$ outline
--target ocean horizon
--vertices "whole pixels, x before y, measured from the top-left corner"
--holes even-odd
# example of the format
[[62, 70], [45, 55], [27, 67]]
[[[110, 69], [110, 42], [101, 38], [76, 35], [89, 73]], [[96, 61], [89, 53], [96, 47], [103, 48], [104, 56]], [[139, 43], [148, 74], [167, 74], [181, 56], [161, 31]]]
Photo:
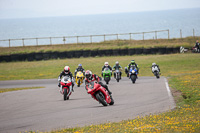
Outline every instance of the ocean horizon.
[[[170, 33], [170, 38], [180, 38], [180, 29], [182, 32], [182, 37], [193, 36], [193, 28], [195, 31], [195, 36], [200, 36], [200, 17], [200, 8], [194, 8], [192, 9], [182, 9], [170, 10], [156, 11], [134, 12], [125, 13], [107, 14], [90, 15], [70, 16], [49, 17], [39, 18], [28, 18], [6, 19], [0, 19], [0, 40], [11, 39], [33, 38], [50, 37], [76, 36], [93, 35], [113, 34], [132, 33], [154, 31], [161, 30], [165, 30], [169, 29]], [[157, 32], [157, 38], [168, 38], [168, 32]], [[11, 41], [11, 46], [22, 46], [22, 39], [17, 41]], [[36, 45], [36, 40], [25, 40], [25, 45]], [[52, 44], [63, 44], [63, 39], [56, 39], [52, 40]], [[154, 39], [155, 33], [145, 34], [145, 39]], [[90, 42], [90, 38], [79, 38], [79, 43]], [[105, 39], [102, 37], [95, 37], [91, 40], [94, 42], [99, 42]], [[45, 44], [49, 44], [49, 40], [42, 39], [37, 42], [41, 45]], [[0, 41], [0, 47], [8, 47], [8, 42], [6, 41]], [[142, 40], [142, 35], [133, 35], [132, 39], [138, 40]], [[77, 39], [69, 39], [64, 43], [75, 43]], [[106, 37], [106, 40], [115, 40], [117, 36]], [[119, 39], [128, 39], [131, 37], [123, 35], [125, 36], [119, 36]]]

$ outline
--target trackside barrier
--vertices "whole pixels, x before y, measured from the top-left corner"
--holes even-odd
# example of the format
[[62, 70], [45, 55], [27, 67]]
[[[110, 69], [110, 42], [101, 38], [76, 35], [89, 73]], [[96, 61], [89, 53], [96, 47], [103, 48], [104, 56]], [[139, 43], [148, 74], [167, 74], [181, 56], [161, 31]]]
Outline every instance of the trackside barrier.
[[55, 52], [42, 52], [38, 53], [20, 54], [16, 54], [0, 56], [0, 62], [4, 62], [19, 61], [32, 61], [47, 60], [52, 59], [75, 58], [86, 57], [105, 56], [117, 56], [143, 54], [165, 54], [178, 53], [180, 52], [180, 48], [179, 47], [177, 48], [140, 48], [122, 49], [116, 49], [98, 50], [87, 50], [73, 51]]

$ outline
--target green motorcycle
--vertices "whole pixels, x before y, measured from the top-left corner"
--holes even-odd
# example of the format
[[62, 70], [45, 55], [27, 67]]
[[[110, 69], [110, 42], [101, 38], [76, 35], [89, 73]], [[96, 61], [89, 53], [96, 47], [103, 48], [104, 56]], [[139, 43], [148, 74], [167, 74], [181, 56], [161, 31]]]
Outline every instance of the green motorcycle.
[[109, 82], [111, 78], [111, 70], [109, 68], [105, 68], [103, 72], [103, 75], [104, 81], [107, 83], [105, 84], [109, 84]]

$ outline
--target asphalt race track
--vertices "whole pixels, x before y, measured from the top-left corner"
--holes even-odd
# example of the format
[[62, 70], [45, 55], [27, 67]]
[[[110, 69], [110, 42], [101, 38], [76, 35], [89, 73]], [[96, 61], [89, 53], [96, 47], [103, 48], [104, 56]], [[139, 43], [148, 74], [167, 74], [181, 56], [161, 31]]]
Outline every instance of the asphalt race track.
[[164, 112], [175, 107], [174, 100], [166, 86], [166, 81], [165, 77], [161, 77], [159, 80], [154, 77], [139, 77], [134, 85], [131, 83], [130, 79], [124, 77], [118, 84], [113, 78], [108, 85], [113, 94], [112, 94], [115, 101], [115, 105], [111, 106], [104, 107], [96, 101], [88, 94], [87, 94], [83, 83], [80, 88], [76, 86], [69, 100], [65, 101], [63, 100], [63, 96], [59, 93], [57, 85], [57, 79], [29, 80], [7, 81], [0, 81], [0, 88], [27, 87], [39, 86], [43, 86], [46, 88], [8, 92], [4, 93], [0, 93], [0, 133], [12, 133], [30, 131], [49, 131], [64, 128], [111, 122], [117, 122], [123, 120], [132, 119], [138, 116], [148, 115], [148, 114]]

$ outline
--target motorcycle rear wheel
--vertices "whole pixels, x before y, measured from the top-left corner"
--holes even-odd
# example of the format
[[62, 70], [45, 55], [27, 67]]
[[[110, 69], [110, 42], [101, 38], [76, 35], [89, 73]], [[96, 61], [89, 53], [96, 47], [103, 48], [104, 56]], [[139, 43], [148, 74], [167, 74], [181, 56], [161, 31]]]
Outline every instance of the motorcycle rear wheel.
[[99, 102], [104, 106], [107, 106], [108, 105], [103, 94], [101, 93], [103, 92], [100, 92], [96, 94], [96, 97]]

